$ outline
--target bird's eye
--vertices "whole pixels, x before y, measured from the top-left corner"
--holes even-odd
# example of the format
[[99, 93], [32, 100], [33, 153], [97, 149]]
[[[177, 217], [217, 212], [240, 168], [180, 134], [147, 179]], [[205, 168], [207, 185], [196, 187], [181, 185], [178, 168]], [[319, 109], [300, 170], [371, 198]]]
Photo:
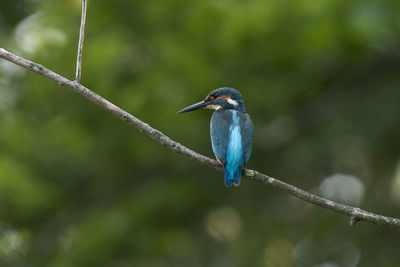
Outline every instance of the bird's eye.
[[215, 94], [208, 95], [205, 100], [208, 101], [212, 101], [216, 99], [217, 97], [218, 99], [218, 94], [214, 93]]
[[209, 101], [211, 101], [215, 99], [215, 95], [210, 95], [208, 96], [207, 96], [206, 100]]

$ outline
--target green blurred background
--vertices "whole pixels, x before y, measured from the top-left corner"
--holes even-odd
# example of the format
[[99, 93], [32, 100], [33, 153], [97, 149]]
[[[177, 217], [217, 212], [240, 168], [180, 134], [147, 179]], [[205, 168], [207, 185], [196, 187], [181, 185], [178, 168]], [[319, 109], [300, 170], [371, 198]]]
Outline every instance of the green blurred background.
[[[400, 103], [400, 2], [396, 0], [348, 1], [231, 0], [211, 1], [170, 0], [164, 1], [89, 1], [83, 61], [82, 84], [193, 150], [212, 157], [209, 135], [210, 110], [176, 115], [178, 110], [203, 98], [213, 89], [229, 85], [240, 90], [255, 125], [255, 136], [253, 154], [247, 166], [322, 196], [392, 217], [400, 217]], [[89, 101], [52, 81], [0, 59], [0, 266], [103, 266], [112, 267], [147, 266], [304, 266], [327, 267], [368, 266], [400, 266], [400, 231], [363, 222], [351, 228], [346, 217], [308, 204], [261, 184], [244, 179], [240, 188], [225, 188], [222, 174], [172, 152]], [[0, 14], [0, 47], [37, 62], [70, 79], [74, 79], [81, 6], [80, 0], [2, 0]]]

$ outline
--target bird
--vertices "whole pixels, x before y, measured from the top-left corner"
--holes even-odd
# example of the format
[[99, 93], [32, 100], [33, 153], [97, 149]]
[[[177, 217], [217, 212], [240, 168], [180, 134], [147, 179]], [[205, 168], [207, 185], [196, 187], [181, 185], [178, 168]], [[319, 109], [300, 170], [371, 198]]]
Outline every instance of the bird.
[[178, 113], [183, 113], [205, 108], [214, 110], [210, 123], [210, 129], [212, 149], [219, 164], [223, 165], [225, 181], [225, 186], [229, 187], [233, 184], [235, 186], [239, 186], [241, 181], [242, 169], [245, 163], [249, 160], [252, 150], [252, 143], [254, 132], [254, 127], [249, 115], [246, 112], [245, 106], [240, 92], [233, 88], [227, 87], [223, 87], [214, 90], [208, 94], [204, 100], [178, 111]]

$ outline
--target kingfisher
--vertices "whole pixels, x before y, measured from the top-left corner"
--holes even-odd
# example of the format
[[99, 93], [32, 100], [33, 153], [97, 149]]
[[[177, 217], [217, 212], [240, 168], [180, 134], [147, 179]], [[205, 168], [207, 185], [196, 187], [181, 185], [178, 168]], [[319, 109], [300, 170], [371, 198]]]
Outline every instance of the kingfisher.
[[254, 131], [253, 124], [248, 114], [246, 114], [245, 106], [240, 92], [233, 88], [225, 87], [211, 91], [204, 100], [180, 110], [178, 113], [182, 113], [205, 108], [214, 110], [210, 123], [210, 129], [212, 149], [218, 162], [223, 166], [225, 179], [225, 185], [228, 187], [232, 185], [239, 187], [242, 173], [242, 168], [249, 159], [252, 151], [252, 142]]

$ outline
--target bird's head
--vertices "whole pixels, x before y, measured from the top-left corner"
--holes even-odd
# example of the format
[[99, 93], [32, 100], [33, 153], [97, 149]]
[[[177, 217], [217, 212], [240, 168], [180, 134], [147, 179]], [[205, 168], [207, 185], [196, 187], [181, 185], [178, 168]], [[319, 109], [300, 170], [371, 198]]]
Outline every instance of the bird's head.
[[192, 111], [203, 108], [218, 110], [222, 110], [231, 109], [237, 110], [241, 112], [245, 112], [245, 107], [242, 98], [241, 94], [236, 90], [232, 88], [226, 87], [222, 87], [224, 88], [219, 88], [209, 93], [204, 100], [183, 109], [177, 113], [182, 113]]

